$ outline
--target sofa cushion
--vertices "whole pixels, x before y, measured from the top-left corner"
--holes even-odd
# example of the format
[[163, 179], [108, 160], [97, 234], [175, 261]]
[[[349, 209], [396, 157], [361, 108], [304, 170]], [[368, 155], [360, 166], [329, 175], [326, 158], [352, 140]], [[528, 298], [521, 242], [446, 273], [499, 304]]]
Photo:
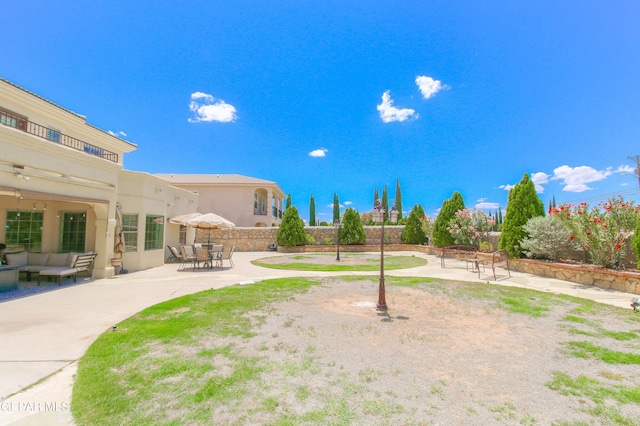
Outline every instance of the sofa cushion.
[[49, 257], [49, 253], [28, 253], [28, 264], [31, 265], [46, 265]]
[[28, 253], [26, 252], [19, 252], [21, 253], [16, 253], [6, 254], [6, 258], [8, 265], [13, 266], [20, 266], [27, 265], [28, 263]]
[[69, 259], [71, 254], [67, 253], [51, 253], [47, 261], [46, 265], [48, 266], [61, 267], [65, 266], [69, 266], [70, 262]]

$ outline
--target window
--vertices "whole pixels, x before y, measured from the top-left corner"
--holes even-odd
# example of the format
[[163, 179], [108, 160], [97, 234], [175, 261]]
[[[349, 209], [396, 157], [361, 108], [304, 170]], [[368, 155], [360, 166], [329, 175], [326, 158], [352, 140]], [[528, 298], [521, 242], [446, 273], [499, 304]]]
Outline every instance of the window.
[[267, 215], [267, 201], [266, 197], [262, 194], [255, 192], [254, 195], [254, 215]]
[[59, 131], [47, 128], [46, 131], [46, 139], [59, 143], [60, 143], [60, 139], [61, 135]]
[[147, 215], [145, 223], [145, 250], [163, 249], [163, 243], [164, 217], [159, 215]]
[[26, 130], [27, 118], [18, 114], [16, 114], [8, 110], [0, 109], [0, 124], [7, 126], [16, 128], [22, 130]]
[[28, 252], [41, 252], [43, 219], [43, 212], [35, 211], [7, 211], [6, 230], [5, 239], [7, 245], [18, 245], [23, 246]]
[[61, 237], [60, 252], [85, 252], [86, 225], [86, 212], [63, 212], [61, 215]]
[[137, 252], [138, 226], [138, 214], [122, 214], [122, 225], [124, 237], [126, 252]]

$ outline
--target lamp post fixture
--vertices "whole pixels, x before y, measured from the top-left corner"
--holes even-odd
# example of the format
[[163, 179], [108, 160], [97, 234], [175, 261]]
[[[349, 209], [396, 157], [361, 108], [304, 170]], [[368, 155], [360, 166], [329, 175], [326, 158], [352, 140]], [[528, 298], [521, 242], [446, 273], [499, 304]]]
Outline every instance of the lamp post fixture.
[[[385, 287], [384, 268], [384, 218], [385, 210], [383, 209], [379, 199], [375, 203], [372, 213], [372, 219], [374, 223], [379, 222], [381, 223], [381, 250], [379, 288], [378, 302], [376, 306], [377, 310], [386, 311], [388, 308], [385, 295], [386, 291]], [[390, 212], [390, 223], [397, 223], [398, 216], [398, 212], [394, 204]]]
[[339, 219], [334, 222], [334, 226], [336, 229], [336, 234], [337, 252], [336, 261], [340, 261], [340, 243], [339, 236], [340, 238], [341, 220]]

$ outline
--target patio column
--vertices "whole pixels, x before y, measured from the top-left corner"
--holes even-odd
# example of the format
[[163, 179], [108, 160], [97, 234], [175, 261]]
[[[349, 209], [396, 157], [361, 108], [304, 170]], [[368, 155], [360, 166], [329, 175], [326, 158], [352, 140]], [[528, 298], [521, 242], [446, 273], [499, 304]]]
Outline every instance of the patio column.
[[116, 223], [115, 219], [96, 218], [95, 225], [95, 250], [98, 254], [94, 262], [93, 271], [92, 276], [96, 278], [104, 278], [114, 276], [114, 269], [111, 264], [111, 258], [113, 257], [114, 235]]

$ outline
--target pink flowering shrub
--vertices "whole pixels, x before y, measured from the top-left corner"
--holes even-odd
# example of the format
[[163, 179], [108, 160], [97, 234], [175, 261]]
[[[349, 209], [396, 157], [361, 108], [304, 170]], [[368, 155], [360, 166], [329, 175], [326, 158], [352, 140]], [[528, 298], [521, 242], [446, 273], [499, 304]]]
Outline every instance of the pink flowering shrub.
[[486, 241], [488, 238], [488, 234], [494, 224], [494, 220], [483, 212], [476, 209], [463, 209], [456, 212], [450, 221], [447, 228], [454, 240], [455, 244], [462, 245], [469, 245], [479, 247], [481, 241]]
[[557, 208], [553, 208], [548, 212], [562, 222], [571, 234], [570, 239], [578, 244], [584, 251], [588, 252], [593, 263], [608, 268], [613, 268], [624, 254], [623, 247], [627, 238], [633, 233], [638, 215], [638, 206], [634, 206], [634, 201], [626, 202], [619, 196], [600, 203], [596, 207], [590, 208], [586, 202], [578, 205], [563, 205]]

